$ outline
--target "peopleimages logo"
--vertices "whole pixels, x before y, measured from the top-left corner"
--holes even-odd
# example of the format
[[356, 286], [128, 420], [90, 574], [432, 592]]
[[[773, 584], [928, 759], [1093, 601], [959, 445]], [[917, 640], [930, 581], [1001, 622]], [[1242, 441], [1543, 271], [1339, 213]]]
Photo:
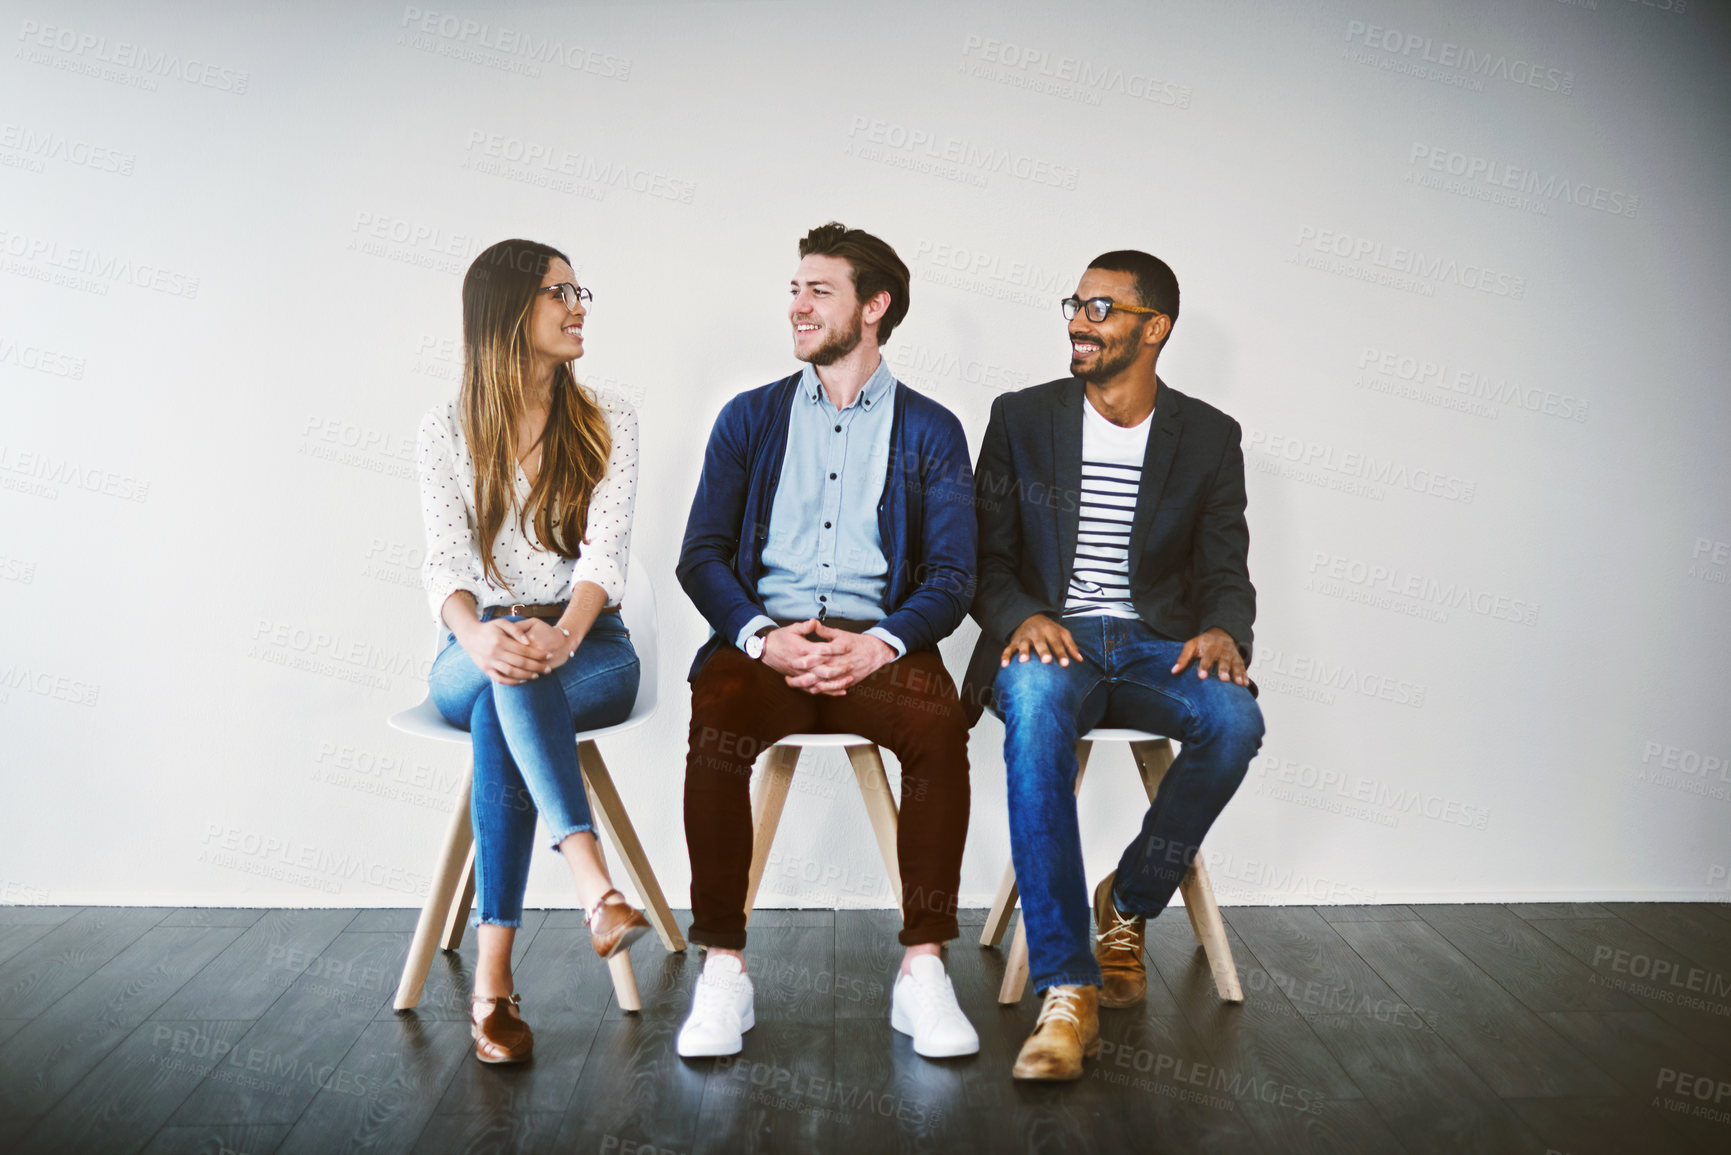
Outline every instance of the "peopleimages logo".
[[411, 47], [431, 49], [442, 55], [462, 57], [464, 49], [483, 49], [528, 64], [557, 64], [569, 70], [623, 82], [628, 80], [633, 61], [549, 36], [537, 36], [530, 32], [406, 5], [400, 23], [401, 28], [425, 38], [437, 37], [442, 42], [412, 43]]
[[1441, 407], [1458, 409], [1476, 416], [1497, 417], [1498, 406], [1576, 422], [1585, 422], [1589, 409], [1588, 401], [1569, 394], [1540, 389], [1465, 366], [1376, 347], [1366, 347], [1360, 352], [1358, 364], [1361, 374], [1354, 384], [1371, 391], [1422, 399], [1434, 399]]
[[977, 35], [967, 35], [963, 44], [964, 74], [1092, 105], [1101, 103], [1101, 94], [1116, 94], [1151, 103], [1182, 109], [1189, 108], [1193, 92], [1188, 86], [1156, 77], [1148, 72], [1124, 69], [1050, 51]]
[[985, 187], [990, 176], [1000, 175], [1043, 186], [1075, 190], [1079, 175], [1077, 167], [1015, 150], [951, 135], [928, 127], [912, 126], [863, 115], [854, 115], [847, 133], [850, 141], [843, 154]]
[[1401, 489], [1462, 503], [1472, 503], [1476, 495], [1476, 482], [1435, 469], [1406, 463], [1356, 450], [1346, 450], [1331, 444], [1251, 427], [1246, 447], [1253, 458], [1253, 468], [1373, 500], [1382, 500], [1388, 489]]
[[1300, 227], [1295, 242], [1298, 250], [1290, 260], [1308, 267], [1433, 296], [1436, 284], [1448, 284], [1498, 297], [1523, 300], [1528, 283], [1525, 277], [1405, 246], [1386, 245], [1380, 240], [1307, 225]]
[[1539, 605], [1507, 592], [1408, 571], [1391, 564], [1315, 550], [1304, 587], [1315, 592], [1446, 622], [1450, 610], [1462, 609], [1483, 617], [1529, 626], [1537, 625]]
[[177, 79], [193, 85], [243, 95], [248, 91], [249, 72], [200, 60], [174, 51], [98, 35], [63, 26], [47, 25], [25, 19], [16, 38], [28, 49], [49, 49], [63, 54], [61, 59], [30, 57], [32, 61], [77, 71], [107, 79], [121, 79], [116, 75], [105, 75], [101, 66], [138, 73], [130, 79], [134, 86], [155, 90], [155, 78]]
[[[1511, 207], [1527, 207], [1524, 201], [1533, 201], [1541, 215], [1546, 215], [1549, 203], [1561, 202], [1616, 216], [1635, 218], [1639, 204], [1637, 195], [1575, 180], [1554, 173], [1542, 175], [1537, 169], [1417, 141], [1410, 148], [1408, 181], [1486, 200], [1507, 197]], [[1458, 178], [1451, 182], [1442, 178]]]
[[1484, 51], [1452, 41], [1438, 41], [1426, 34], [1405, 32], [1353, 19], [1347, 25], [1345, 58], [1400, 73], [1482, 91], [1485, 80], [1501, 81], [1564, 95], [1573, 95], [1575, 73], [1498, 52]]

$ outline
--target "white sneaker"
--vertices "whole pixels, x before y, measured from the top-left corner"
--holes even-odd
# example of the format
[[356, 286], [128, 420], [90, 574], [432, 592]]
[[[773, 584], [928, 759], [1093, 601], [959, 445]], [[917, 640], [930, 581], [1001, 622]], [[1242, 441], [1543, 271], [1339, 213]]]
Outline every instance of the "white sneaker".
[[755, 1025], [753, 987], [737, 957], [711, 953], [707, 959], [696, 984], [690, 1012], [678, 1035], [676, 1052], [682, 1057], [718, 1057], [738, 1054], [743, 1049], [743, 1034]]
[[915, 1053], [927, 1058], [944, 1058], [976, 1054], [979, 1049], [979, 1038], [957, 1003], [951, 983], [939, 958], [933, 955], [919, 955], [912, 960], [909, 974], [898, 976], [892, 992], [891, 1024], [893, 1029], [913, 1037]]

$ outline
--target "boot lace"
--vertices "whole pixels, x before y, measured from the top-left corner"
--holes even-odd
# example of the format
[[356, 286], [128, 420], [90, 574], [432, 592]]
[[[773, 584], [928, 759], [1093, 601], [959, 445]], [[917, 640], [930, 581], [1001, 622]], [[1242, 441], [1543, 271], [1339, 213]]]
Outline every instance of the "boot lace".
[[1048, 989], [1045, 1000], [1034, 1027], [1037, 1032], [1051, 1022], [1058, 1021], [1068, 1022], [1080, 1032], [1079, 1004], [1081, 992], [1079, 987], [1055, 986]]
[[1136, 947], [1135, 938], [1140, 920], [1132, 916], [1126, 916], [1116, 910], [1115, 905], [1112, 911], [1110, 924], [1105, 931], [1097, 935], [1101, 945], [1109, 949], [1134, 951]]

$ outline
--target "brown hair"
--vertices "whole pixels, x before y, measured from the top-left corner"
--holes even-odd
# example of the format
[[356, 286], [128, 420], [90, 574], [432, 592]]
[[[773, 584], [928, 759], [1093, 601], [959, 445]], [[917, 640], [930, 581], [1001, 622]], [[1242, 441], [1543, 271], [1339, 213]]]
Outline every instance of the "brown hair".
[[589, 500], [605, 471], [612, 444], [605, 416], [591, 395], [577, 382], [568, 363], [555, 367], [549, 411], [541, 437], [541, 466], [525, 500], [519, 502], [516, 483], [518, 422], [526, 407], [525, 375], [531, 354], [529, 320], [551, 259], [569, 260], [552, 246], [517, 238], [495, 243], [478, 255], [467, 271], [462, 288], [464, 367], [457, 407], [474, 468], [477, 543], [485, 575], [501, 587], [507, 587], [493, 555], [493, 543], [508, 513], [515, 512], [519, 529], [527, 536], [532, 518], [534, 543], [565, 558], [577, 558], [586, 529]]
[[906, 317], [909, 306], [910, 272], [891, 246], [876, 236], [832, 221], [811, 230], [799, 243], [799, 256], [826, 255], [845, 259], [851, 267], [856, 297], [863, 304], [882, 292], [889, 292], [890, 306], [879, 323], [878, 344], [886, 343], [895, 327]]

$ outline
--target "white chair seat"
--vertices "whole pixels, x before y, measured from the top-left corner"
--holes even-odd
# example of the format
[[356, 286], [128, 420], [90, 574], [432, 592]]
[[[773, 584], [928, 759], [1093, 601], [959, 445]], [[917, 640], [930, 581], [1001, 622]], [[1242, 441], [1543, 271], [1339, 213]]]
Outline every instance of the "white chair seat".
[[845, 747], [874, 745], [871, 741], [859, 735], [851, 733], [798, 733], [786, 736], [778, 740], [777, 745], [801, 747]]

